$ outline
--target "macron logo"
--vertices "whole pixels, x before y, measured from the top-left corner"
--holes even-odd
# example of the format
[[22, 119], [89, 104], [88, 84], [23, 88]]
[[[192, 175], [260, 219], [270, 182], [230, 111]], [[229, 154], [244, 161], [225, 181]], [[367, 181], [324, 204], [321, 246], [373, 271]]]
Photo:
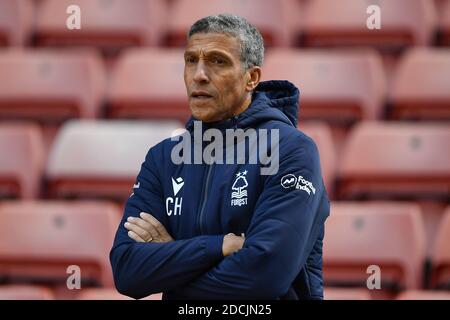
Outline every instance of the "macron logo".
[[176, 196], [180, 189], [183, 187], [184, 183], [183, 179], [180, 177], [175, 180], [172, 177], [172, 181], [174, 196]]

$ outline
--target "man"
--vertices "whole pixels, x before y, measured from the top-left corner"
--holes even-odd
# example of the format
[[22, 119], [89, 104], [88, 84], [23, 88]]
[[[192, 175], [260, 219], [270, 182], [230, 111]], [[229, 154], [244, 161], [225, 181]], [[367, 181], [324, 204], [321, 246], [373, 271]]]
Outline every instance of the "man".
[[[133, 193], [127, 201], [123, 218], [118, 229], [110, 257], [117, 289], [123, 294], [139, 299], [153, 293], [163, 292], [163, 299], [323, 299], [322, 264], [322, 242], [324, 234], [324, 223], [329, 213], [329, 203], [322, 179], [318, 151], [313, 141], [297, 129], [299, 89], [287, 81], [260, 82], [264, 52], [263, 40], [259, 32], [244, 19], [233, 15], [224, 14], [202, 18], [191, 27], [184, 56], [185, 66], [184, 76], [192, 118], [187, 124], [187, 139], [197, 140], [189, 135], [201, 124], [201, 130], [215, 130], [216, 139], [234, 130], [257, 132], [258, 140], [270, 132], [271, 140], [279, 140], [265, 149], [272, 148], [269, 153], [279, 155], [279, 165], [262, 174], [262, 163], [240, 162], [235, 153], [224, 163], [218, 155], [220, 148], [212, 153], [213, 163], [174, 163], [174, 148], [180, 144], [174, 139], [165, 140], [150, 149], [138, 175]], [[245, 155], [250, 156], [257, 150], [246, 144]], [[191, 148], [204, 147], [204, 141], [192, 141]], [[231, 144], [234, 149], [242, 140]], [[184, 149], [181, 153], [190, 153], [191, 149]], [[264, 145], [258, 144], [259, 149], [264, 149]]]

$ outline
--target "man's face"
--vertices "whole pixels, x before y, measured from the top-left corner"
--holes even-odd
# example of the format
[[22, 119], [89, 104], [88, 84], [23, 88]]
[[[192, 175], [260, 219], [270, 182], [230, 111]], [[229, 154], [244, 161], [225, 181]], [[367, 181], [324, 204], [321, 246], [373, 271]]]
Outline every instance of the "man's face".
[[198, 33], [191, 36], [186, 47], [184, 58], [185, 58], [184, 79], [187, 91], [191, 113], [196, 119], [208, 122], [218, 121], [229, 118], [244, 111], [250, 102], [250, 98], [248, 82], [250, 79], [249, 73], [244, 71], [240, 60], [240, 44], [238, 39], [224, 34], [214, 33]]

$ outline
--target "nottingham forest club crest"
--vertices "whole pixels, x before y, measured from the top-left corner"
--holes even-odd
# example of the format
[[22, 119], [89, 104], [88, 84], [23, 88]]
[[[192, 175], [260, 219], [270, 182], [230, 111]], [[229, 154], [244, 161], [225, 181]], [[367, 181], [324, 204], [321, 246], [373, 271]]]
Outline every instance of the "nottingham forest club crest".
[[232, 186], [231, 201], [231, 206], [239, 206], [246, 205], [247, 203], [247, 189], [248, 184], [247, 180], [245, 176], [247, 175], [247, 170], [243, 171], [245, 172], [240, 172], [236, 174], [236, 178]]

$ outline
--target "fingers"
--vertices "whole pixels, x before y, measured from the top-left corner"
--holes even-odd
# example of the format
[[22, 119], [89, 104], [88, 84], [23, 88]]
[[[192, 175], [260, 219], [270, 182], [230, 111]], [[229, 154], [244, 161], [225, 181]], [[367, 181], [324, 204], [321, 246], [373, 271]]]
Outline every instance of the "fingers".
[[161, 242], [163, 243], [173, 241], [173, 239], [162, 224], [150, 214], [141, 211], [140, 216], [142, 218], [136, 217], [128, 217], [127, 221], [124, 225], [127, 230], [132, 231], [135, 233], [128, 236], [135, 235], [143, 240], [143, 242], [152, 242], [157, 243]]
[[167, 236], [168, 234], [167, 230], [165, 228], [162, 223], [161, 223], [155, 218], [150, 214], [143, 212], [141, 212], [140, 215], [141, 218], [145, 221], [151, 224], [157, 231], [161, 236]]
[[132, 231], [128, 231], [128, 235], [129, 237], [137, 242], [147, 242], [139, 236], [134, 232]]
[[[151, 234], [140, 226], [135, 223], [136, 222], [135, 220], [137, 219], [133, 219], [132, 222], [128, 222], [128, 220], [124, 225], [124, 226], [127, 230], [131, 231], [146, 242], [151, 241], [152, 237]], [[130, 232], [129, 235], [131, 238]]]
[[154, 239], [158, 238], [159, 235], [158, 232], [154, 226], [148, 222], [140, 218], [136, 217], [130, 217], [132, 216], [128, 217], [127, 221], [138, 226], [149, 234], [152, 239]]

